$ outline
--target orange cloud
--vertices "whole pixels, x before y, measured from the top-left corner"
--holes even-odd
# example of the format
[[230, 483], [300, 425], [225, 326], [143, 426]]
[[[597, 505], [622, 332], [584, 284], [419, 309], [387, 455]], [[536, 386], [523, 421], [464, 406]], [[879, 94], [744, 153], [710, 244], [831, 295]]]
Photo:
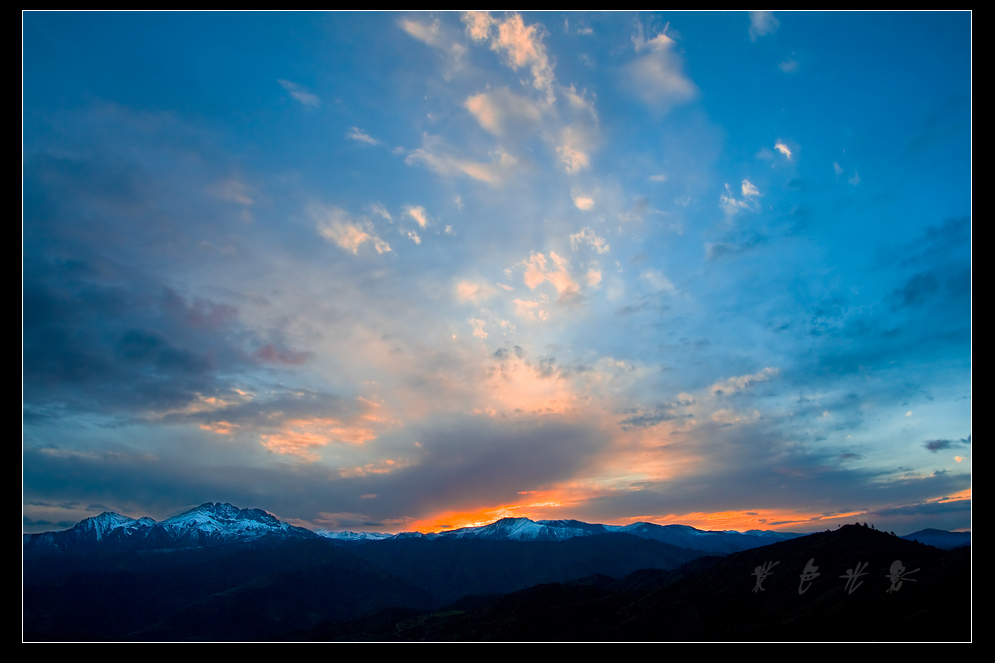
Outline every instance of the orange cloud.
[[314, 448], [328, 445], [328, 439], [313, 433], [301, 433], [293, 431], [288, 431], [284, 433], [271, 435], [263, 435], [262, 445], [272, 451], [279, 454], [296, 456], [302, 460], [313, 462], [319, 460], [320, 456], [313, 451]]
[[230, 435], [233, 428], [237, 428], [239, 426], [226, 421], [220, 421], [200, 425], [200, 428], [204, 430], [223, 435]]
[[[362, 477], [374, 474], [388, 474], [394, 471], [410, 466], [414, 462], [401, 458], [396, 459], [386, 459], [351, 468], [340, 468], [339, 475], [344, 478]], [[364, 496], [365, 499], [371, 496]]]
[[537, 414], [562, 413], [574, 408], [577, 397], [570, 383], [557, 371], [532, 365], [514, 355], [510, 355], [503, 361], [492, 366], [488, 372], [486, 383], [487, 393], [491, 406], [505, 412], [515, 412]]
[[549, 255], [556, 269], [548, 268], [545, 256], [541, 253], [534, 253], [523, 263], [525, 267], [524, 282], [530, 289], [534, 289], [545, 281], [549, 281], [555, 288], [559, 296], [559, 301], [566, 301], [579, 292], [579, 286], [569, 273], [567, 260], [551, 251]]

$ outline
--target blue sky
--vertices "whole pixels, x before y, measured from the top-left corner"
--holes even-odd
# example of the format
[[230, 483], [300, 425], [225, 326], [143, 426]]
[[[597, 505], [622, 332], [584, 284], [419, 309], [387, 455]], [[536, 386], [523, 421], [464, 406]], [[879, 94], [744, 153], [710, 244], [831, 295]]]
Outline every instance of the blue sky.
[[971, 13], [28, 13], [23, 14], [23, 503], [25, 532], [61, 528], [105, 510], [162, 518], [207, 500], [263, 508], [292, 523], [324, 529], [426, 531], [519, 516], [624, 524], [640, 520], [721, 529], [819, 530], [860, 519], [902, 533], [923, 527], [970, 528], [971, 440]]

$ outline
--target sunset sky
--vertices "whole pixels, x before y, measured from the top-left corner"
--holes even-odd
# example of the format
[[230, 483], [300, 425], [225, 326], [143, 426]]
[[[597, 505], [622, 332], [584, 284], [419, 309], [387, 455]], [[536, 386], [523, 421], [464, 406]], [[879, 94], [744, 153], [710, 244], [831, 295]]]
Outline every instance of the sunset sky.
[[516, 516], [607, 523], [683, 523], [706, 529], [816, 531], [859, 520], [902, 534], [926, 527], [961, 529], [971, 526], [971, 55], [971, 13], [23, 13], [22, 438], [24, 532], [60, 529], [106, 510], [161, 519], [209, 500], [261, 508], [290, 523], [324, 530], [435, 531]]

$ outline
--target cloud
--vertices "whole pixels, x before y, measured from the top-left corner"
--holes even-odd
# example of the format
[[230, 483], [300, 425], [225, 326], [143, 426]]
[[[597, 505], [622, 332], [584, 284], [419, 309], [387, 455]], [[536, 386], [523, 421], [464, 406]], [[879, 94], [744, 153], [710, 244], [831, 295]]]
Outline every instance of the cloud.
[[834, 160], [833, 165], [834, 172], [837, 177], [838, 178], [843, 172], [843, 168], [838, 164], [839, 163], [835, 161]]
[[491, 92], [483, 93], [470, 97], [464, 102], [464, 107], [475, 117], [482, 128], [497, 136], [522, 135], [530, 133], [541, 119], [542, 112], [538, 106], [526, 97], [512, 93], [506, 88], [501, 88]]
[[711, 415], [711, 419], [718, 424], [725, 426], [730, 426], [757, 421], [761, 416], [759, 411], [755, 409], [747, 412], [741, 412], [730, 409], [722, 409], [715, 412]]
[[497, 36], [491, 40], [491, 49], [504, 55], [507, 64], [515, 70], [528, 67], [533, 77], [533, 87], [545, 94], [546, 103], [551, 104], [555, 99], [553, 88], [554, 79], [553, 68], [550, 62], [543, 43], [544, 31], [541, 25], [537, 24], [526, 26], [519, 14], [515, 13], [498, 24]]
[[552, 104], [555, 99], [553, 66], [549, 59], [543, 40], [546, 33], [540, 24], [526, 26], [519, 14], [514, 13], [502, 20], [493, 18], [487, 11], [466, 11], [461, 16], [467, 34], [475, 43], [490, 40], [490, 48], [503, 56], [506, 64], [516, 71], [527, 67], [532, 75], [533, 87], [544, 94], [546, 104]]
[[421, 243], [421, 239], [419, 235], [414, 231], [408, 231], [405, 233], [401, 231], [403, 233], [417, 245]]
[[234, 178], [230, 178], [206, 187], [207, 191], [218, 198], [248, 206], [255, 204], [255, 200], [251, 197], [251, 191], [248, 186], [239, 180]]
[[548, 318], [548, 314], [542, 307], [544, 303], [540, 301], [516, 299], [512, 301], [515, 306], [515, 311], [516, 315], [524, 319], [534, 321], [544, 321]]
[[556, 149], [565, 170], [572, 174], [588, 168], [590, 164], [590, 158], [587, 152], [589, 139], [586, 132], [578, 127], [565, 127], [561, 133], [559, 144]]
[[467, 11], [462, 13], [461, 18], [465, 25], [467, 34], [475, 41], [481, 41], [485, 40], [489, 37], [491, 30], [498, 22], [486, 11]]
[[311, 462], [319, 461], [320, 457], [313, 449], [326, 446], [330, 440], [316, 433], [304, 433], [293, 431], [282, 433], [262, 436], [262, 445], [268, 449], [278, 454], [296, 456], [304, 461]]
[[792, 156], [792, 151], [783, 141], [779, 140], [775, 144], [775, 149], [783, 154], [786, 158], [790, 160]]
[[318, 232], [323, 238], [336, 244], [343, 249], [358, 255], [359, 246], [368, 241], [372, 242], [377, 252], [382, 254], [391, 250], [388, 244], [376, 235], [372, 222], [368, 219], [364, 218], [353, 220], [346, 211], [336, 207], [326, 207], [319, 205], [313, 205], [309, 211], [316, 224]]
[[[25, 425], [85, 412], [108, 421], [150, 417], [230, 393], [232, 375], [258, 364], [243, 347], [246, 338], [237, 307], [205, 299], [186, 297], [148, 275], [104, 258], [95, 261], [83, 243], [77, 247], [77, 259], [66, 265], [50, 264], [33, 256], [26, 240], [23, 295], [23, 393]], [[99, 234], [90, 240], [100, 242]]]
[[756, 38], [772, 34], [779, 28], [779, 22], [770, 11], [750, 11], [750, 21], [749, 34], [752, 41], [756, 41]]
[[673, 420], [688, 419], [693, 418], [692, 409], [695, 404], [695, 399], [690, 394], [680, 393], [676, 400], [661, 404], [647, 411], [640, 408], [633, 408], [625, 411], [632, 415], [618, 423], [625, 430], [636, 428], [646, 428], [655, 426], [660, 423]]
[[958, 440], [938, 439], [926, 441], [922, 446], [931, 452], [935, 453], [941, 450], [948, 449], [956, 445], [959, 446], [969, 446], [971, 442], [969, 437]]
[[550, 251], [550, 257], [556, 268], [551, 270], [547, 265], [547, 261], [543, 253], [533, 253], [530, 258], [523, 262], [525, 266], [524, 283], [533, 290], [543, 282], [548, 281], [553, 285], [559, 295], [558, 302], [567, 302], [579, 293], [579, 286], [569, 273], [567, 261], [554, 252]]
[[581, 95], [577, 93], [575, 86], [572, 85], [568, 88], [562, 88], [564, 94], [573, 109], [584, 111], [589, 114], [592, 120], [597, 121], [598, 117], [592, 101], [590, 101], [586, 98], [587, 92], [585, 89]]
[[369, 211], [373, 214], [375, 214], [383, 218], [388, 221], [392, 222], [392, 216], [386, 208], [382, 203], [377, 202], [369, 206]]
[[426, 23], [409, 19], [401, 19], [399, 22], [400, 27], [411, 36], [428, 45], [437, 47], [441, 46], [440, 24], [437, 19], [431, 23]]
[[600, 254], [609, 252], [610, 246], [603, 237], [598, 236], [591, 228], [585, 227], [578, 233], [570, 235], [570, 241], [571, 249], [575, 250], [583, 244], [587, 244], [588, 247]]
[[424, 229], [428, 223], [428, 219], [424, 207], [418, 206], [409, 206], [404, 207], [403, 213], [416, 221], [420, 227]]
[[799, 65], [797, 61], [792, 59], [788, 59], [779, 63], [778, 66], [782, 72], [789, 73], [793, 73], [798, 71]]
[[479, 162], [459, 158], [449, 154], [440, 138], [426, 135], [423, 138], [423, 146], [411, 152], [404, 161], [409, 165], [420, 162], [426, 165], [437, 174], [448, 177], [456, 175], [464, 175], [494, 186], [502, 184], [510, 172], [517, 164], [517, 159], [500, 149], [494, 154], [492, 162]]
[[[368, 415], [366, 419], [356, 419], [349, 421], [321, 416], [312, 416], [285, 420], [282, 424], [280, 432], [260, 436], [262, 446], [277, 454], [295, 456], [302, 461], [312, 463], [321, 459], [316, 450], [335, 442], [353, 445], [361, 445], [378, 438], [377, 434], [370, 425], [377, 417]], [[367, 406], [375, 405], [366, 401]]]
[[736, 199], [733, 195], [731, 187], [727, 182], [725, 185], [725, 193], [720, 194], [719, 206], [724, 212], [730, 218], [743, 209], [754, 209], [756, 205], [755, 201], [752, 202], [747, 198], [759, 195], [759, 191], [747, 180], [743, 180], [741, 188], [744, 198], [743, 200]]
[[902, 306], [909, 307], [922, 305], [932, 298], [939, 291], [941, 286], [940, 279], [937, 273], [933, 271], [924, 271], [916, 274], [909, 278], [903, 287], [896, 290], [892, 293], [892, 299], [896, 301], [895, 307]]
[[277, 81], [292, 97], [306, 107], [316, 108], [321, 106], [320, 98], [316, 95], [310, 92], [302, 86], [286, 80], [280, 79]]
[[484, 339], [488, 338], [488, 335], [484, 328], [486, 325], [486, 321], [481, 319], [470, 319], [469, 321], [473, 329], [473, 336], [477, 338]]
[[654, 269], [647, 269], [642, 272], [640, 276], [640, 280], [648, 284], [652, 290], [656, 292], [671, 291], [677, 290], [672, 283], [660, 272]]
[[313, 356], [313, 353], [296, 351], [288, 348], [279, 348], [271, 343], [265, 345], [252, 354], [253, 356], [263, 362], [287, 365], [299, 365], [304, 363]]
[[593, 198], [586, 194], [576, 191], [572, 191], [571, 196], [573, 200], [575, 207], [583, 211], [589, 210], [594, 206], [594, 202]]
[[675, 41], [663, 33], [647, 41], [643, 37], [643, 27], [639, 24], [637, 35], [632, 38], [636, 52], [650, 51], [627, 65], [625, 69], [631, 89], [647, 104], [662, 109], [666, 109], [673, 105], [688, 102], [696, 97], [698, 91], [694, 83], [684, 76], [682, 58], [673, 52]]
[[858, 173], [855, 171], [853, 176], [852, 177], [848, 179], [848, 183], [854, 186], [858, 185], [859, 184], [861, 180]]
[[775, 377], [780, 373], [777, 368], [767, 367], [754, 374], [731, 377], [713, 384], [710, 388], [711, 393], [718, 395], [729, 394], [735, 393], [749, 388], [760, 382], [766, 381]]
[[[462, 65], [462, 60], [466, 53], [466, 47], [457, 41], [453, 33], [437, 19], [430, 23], [404, 18], [397, 23], [407, 34], [447, 56], [451, 62], [453, 69], [459, 69]], [[450, 75], [446, 73], [447, 81]]]
[[460, 280], [455, 287], [457, 298], [461, 301], [467, 301], [478, 304], [494, 296], [498, 292], [495, 288], [484, 281], [476, 282], [465, 280]]
[[376, 146], [383, 144], [380, 140], [373, 138], [358, 128], [354, 126], [350, 130], [346, 135], [346, 138]]

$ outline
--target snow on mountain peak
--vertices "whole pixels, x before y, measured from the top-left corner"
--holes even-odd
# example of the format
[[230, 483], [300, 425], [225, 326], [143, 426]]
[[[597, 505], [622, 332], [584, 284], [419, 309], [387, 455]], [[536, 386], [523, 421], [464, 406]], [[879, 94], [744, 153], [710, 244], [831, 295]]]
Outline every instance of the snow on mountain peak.
[[291, 531], [291, 527], [270, 514], [260, 509], [240, 509], [228, 503], [218, 503], [208, 502], [195, 508], [162, 521], [161, 525], [176, 534], [195, 530], [211, 537], [230, 538], [255, 538], [273, 533], [287, 533]]
[[112, 512], [104, 512], [96, 516], [87, 518], [79, 523], [72, 529], [82, 534], [88, 533], [92, 533], [98, 541], [102, 539], [108, 533], [116, 529], [130, 526], [138, 522], [135, 519]]

